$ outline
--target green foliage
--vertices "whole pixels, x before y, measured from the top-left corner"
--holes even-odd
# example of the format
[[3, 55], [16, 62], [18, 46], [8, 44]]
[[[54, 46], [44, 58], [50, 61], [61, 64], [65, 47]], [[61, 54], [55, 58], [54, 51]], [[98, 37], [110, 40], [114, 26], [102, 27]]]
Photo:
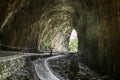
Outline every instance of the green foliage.
[[43, 42], [42, 40], [42, 46], [47, 47], [51, 46], [50, 45], [49, 41], [48, 40], [44, 40]]
[[71, 51], [73, 52], [77, 52], [78, 44], [78, 38], [76, 37], [73, 39], [71, 39], [68, 47], [70, 50]]

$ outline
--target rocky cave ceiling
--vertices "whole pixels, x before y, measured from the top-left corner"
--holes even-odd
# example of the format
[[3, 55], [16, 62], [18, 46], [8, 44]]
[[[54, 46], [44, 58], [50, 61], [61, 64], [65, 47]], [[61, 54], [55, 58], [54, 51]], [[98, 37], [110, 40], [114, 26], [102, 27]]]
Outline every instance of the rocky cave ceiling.
[[[72, 29], [71, 27], [73, 27], [73, 22], [75, 22], [76, 14], [75, 8], [74, 6], [77, 2], [78, 5], [78, 1], [77, 1], [73, 2], [76, 3], [73, 5], [72, 4], [73, 1], [71, 0], [34, 0], [36, 1], [28, 0], [20, 0], [22, 1], [16, 0], [12, 1], [6, 0], [6, 3], [5, 1], [1, 1], [3, 4], [1, 8], [2, 13], [1, 17], [2, 23], [0, 24], [1, 26], [1, 34], [2, 32], [4, 33], [2, 39], [2, 43], [8, 45], [14, 46], [31, 47], [36, 47], [41, 48], [42, 42], [46, 41], [44, 40], [48, 40], [48, 41], [51, 46], [52, 47], [57, 48], [59, 44], [59, 50], [63, 50], [67, 51], [67, 47], [69, 40], [70, 33]], [[7, 9], [2, 10], [3, 7]], [[7, 36], [9, 33], [9, 37]], [[63, 34], [64, 32], [64, 36]], [[9, 7], [6, 7], [7, 6]]]

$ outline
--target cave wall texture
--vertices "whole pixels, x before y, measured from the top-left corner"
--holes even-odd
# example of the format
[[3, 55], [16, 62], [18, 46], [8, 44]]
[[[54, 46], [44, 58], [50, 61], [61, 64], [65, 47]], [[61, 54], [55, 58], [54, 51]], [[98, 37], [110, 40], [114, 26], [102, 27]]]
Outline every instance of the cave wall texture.
[[[40, 49], [40, 48], [44, 49], [44, 45], [45, 47], [48, 46], [53, 47], [55, 51], [61, 51], [59, 50], [67, 51], [67, 47], [69, 40], [69, 36], [71, 32], [72, 28], [70, 27], [71, 25], [71, 17], [74, 12], [74, 10], [70, 6], [65, 3], [61, 2], [61, 0], [57, 1], [53, 0], [48, 1], [46, 0], [34, 0], [36, 1], [30, 0], [19, 1], [17, 0], [13, 1], [9, 1], [5, 3], [5, 1], [1, 0], [1, 4], [3, 4], [3, 6], [1, 6], [1, 10], [4, 5], [10, 5], [14, 7], [12, 8], [14, 9], [10, 12], [6, 12], [8, 11], [5, 9], [1, 11], [3, 13], [1, 14], [6, 14], [4, 18], [4, 16], [1, 16], [1, 20], [3, 19], [3, 22], [1, 21], [1, 34], [2, 34], [1, 38], [2, 44], [18, 47], [25, 47], [36, 48]], [[16, 3], [19, 2], [17, 5], [13, 6], [14, 5], [12, 4], [16, 2]], [[59, 46], [59, 48], [55, 47], [58, 46]], [[19, 8], [17, 7], [19, 4]], [[67, 31], [67, 34], [63, 34], [66, 33]], [[8, 19], [7, 21], [8, 18], [9, 17], [9, 21]], [[4, 27], [2, 26], [3, 24], [4, 26]], [[7, 8], [9, 8], [8, 6]], [[11, 16], [10, 18], [9, 16]], [[54, 44], [53, 42], [54, 40]], [[62, 6], [64, 7], [61, 7]], [[12, 14], [13, 13], [15, 14]], [[55, 43], [56, 42], [58, 43]]]
[[54, 51], [67, 51], [67, 47], [69, 42], [69, 37], [73, 27], [76, 30], [78, 34], [78, 50], [80, 53], [80, 60], [84, 63], [86, 64], [93, 69], [104, 74], [109, 74], [113, 77], [117, 79], [119, 79], [120, 73], [120, 63], [119, 65], [120, 59], [120, 8], [120, 0], [0, 0], [0, 34], [1, 43], [4, 44], [17, 47], [28, 47], [32, 48], [43, 49], [47, 46], [53, 47]]
[[[23, 67], [25, 64], [25, 57], [24, 59], [23, 55], [19, 55], [22, 54], [17, 52], [17, 54], [20, 54], [18, 55], [7, 56], [0, 58], [0, 80], [6, 80], [7, 77], [9, 77], [14, 73], [15, 73], [22, 68], [23, 68]], [[11, 53], [13, 53], [12, 51]], [[10, 53], [10, 52], [9, 51], [9, 53]]]

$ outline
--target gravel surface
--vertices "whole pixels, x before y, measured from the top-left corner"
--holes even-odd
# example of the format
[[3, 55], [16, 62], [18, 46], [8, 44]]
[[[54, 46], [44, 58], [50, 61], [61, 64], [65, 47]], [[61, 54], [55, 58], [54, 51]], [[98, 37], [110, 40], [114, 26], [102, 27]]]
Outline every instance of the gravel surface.
[[[61, 57], [59, 58], [50, 60], [49, 63], [49, 65], [53, 71], [56, 75], [59, 75], [58, 78], [59, 76], [65, 78], [60, 80], [104, 80], [100, 75], [94, 72], [85, 65], [79, 62], [78, 63], [79, 70], [78, 68], [77, 70], [77, 62], [76, 65], [74, 61], [78, 61], [76, 60], [72, 59], [68, 57]], [[74, 70], [76, 70], [76, 74], [75, 71]]]

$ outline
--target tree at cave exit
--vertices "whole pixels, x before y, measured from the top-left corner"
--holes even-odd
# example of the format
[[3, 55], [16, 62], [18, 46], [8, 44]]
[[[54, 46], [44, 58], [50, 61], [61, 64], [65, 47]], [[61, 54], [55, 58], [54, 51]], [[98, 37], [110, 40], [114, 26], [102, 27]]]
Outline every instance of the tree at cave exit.
[[78, 42], [77, 33], [74, 29], [71, 33], [69, 45], [69, 48], [71, 52], [77, 52], [78, 44]]

